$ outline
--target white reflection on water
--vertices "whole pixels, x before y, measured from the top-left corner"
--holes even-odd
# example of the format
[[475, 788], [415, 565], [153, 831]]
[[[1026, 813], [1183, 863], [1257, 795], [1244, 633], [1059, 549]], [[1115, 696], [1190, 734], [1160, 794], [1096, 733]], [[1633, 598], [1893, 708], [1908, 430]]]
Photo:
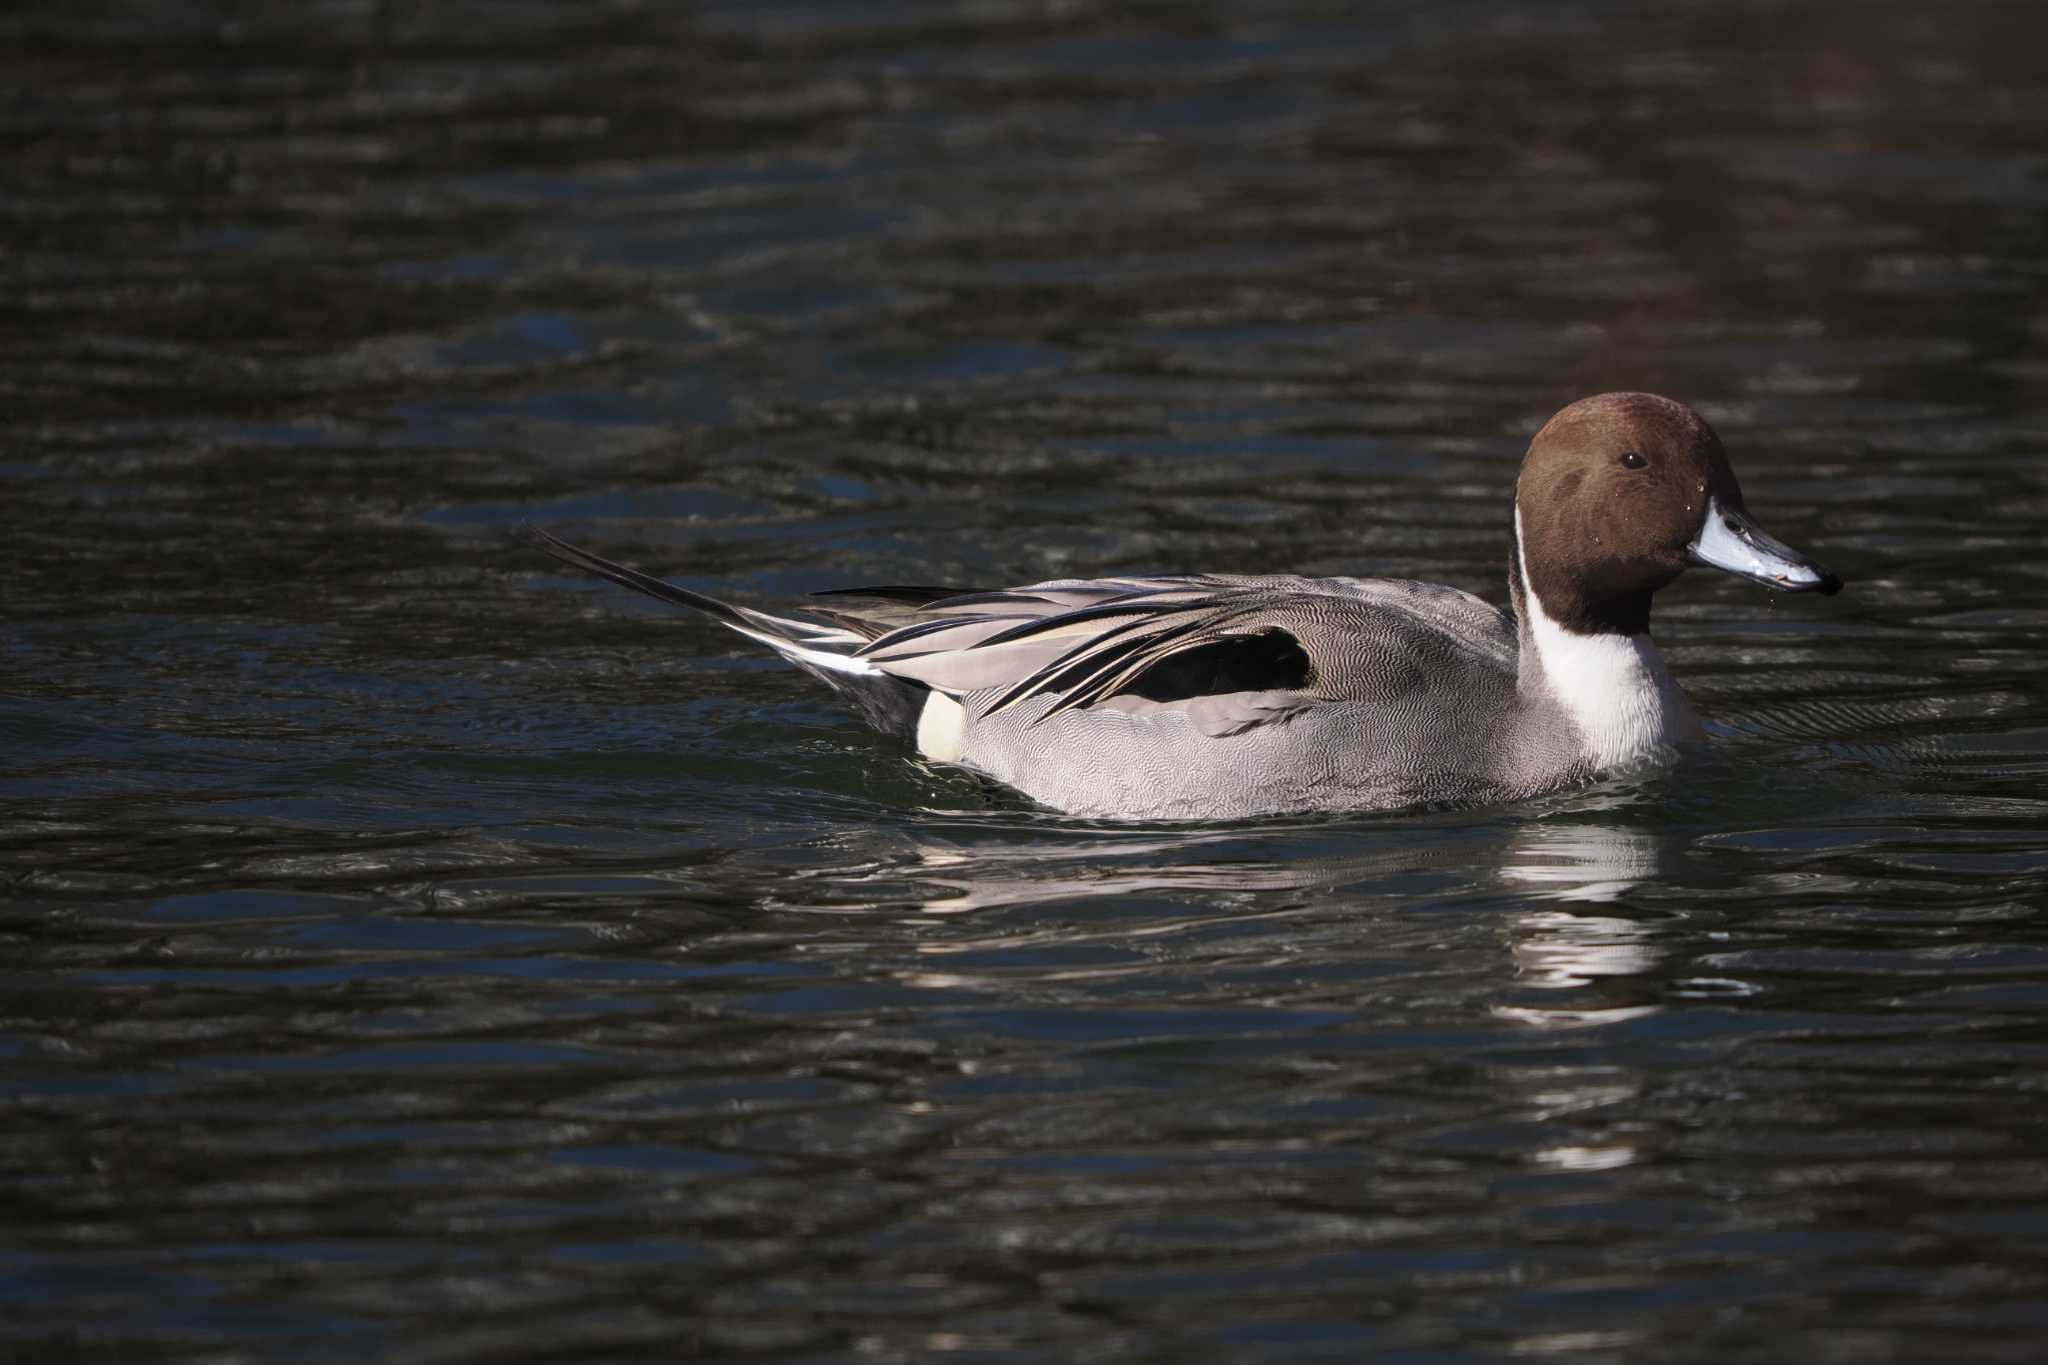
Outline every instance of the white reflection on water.
[[1534, 822], [1519, 826], [1501, 875], [1507, 881], [1537, 888], [1531, 893], [1542, 899], [1592, 903], [1612, 902], [1642, 882], [1653, 879], [1660, 873], [1664, 846], [1658, 838], [1634, 829], [1577, 822], [1563, 826]]
[[1144, 831], [1030, 829], [969, 832], [957, 841], [940, 832], [890, 836], [887, 849], [876, 849], [873, 835], [854, 836], [848, 850], [860, 849], [855, 865], [808, 869], [786, 884], [772, 905], [786, 909], [917, 909], [920, 913], [952, 916], [1015, 906], [1157, 897], [1194, 899], [1208, 909], [1247, 914], [1269, 913], [1277, 907], [1270, 893], [1355, 887], [1368, 894], [1400, 891], [1404, 878], [1448, 872], [1481, 885], [1502, 841], [1497, 825], [1419, 824], [1412, 829], [1389, 824], [1361, 829], [1340, 826]]
[[[1530, 888], [1536, 900], [1604, 906], [1617, 902], [1627, 891], [1660, 875], [1665, 844], [1650, 834], [1617, 826], [1582, 823], [1552, 825], [1534, 822], [1521, 826], [1501, 873], [1504, 882]], [[1605, 980], [1646, 976], [1667, 956], [1657, 923], [1559, 908], [1535, 910], [1517, 917], [1511, 950], [1519, 983], [1540, 990], [1578, 990]], [[1580, 1027], [1648, 1016], [1662, 1008], [1654, 1003], [1582, 1005], [1576, 995], [1571, 1006], [1497, 1006], [1499, 1015], [1542, 1027]]]
[[[1642, 1019], [1661, 1012], [1657, 987], [1646, 983], [1669, 952], [1660, 940], [1661, 925], [1616, 913], [1626, 892], [1663, 875], [1668, 842], [1641, 830], [1611, 824], [1577, 821], [1566, 823], [1531, 822], [1519, 827], [1501, 867], [1501, 880], [1543, 906], [1517, 915], [1511, 923], [1510, 950], [1518, 989], [1556, 994], [1557, 1004], [1521, 1002], [1493, 1006], [1495, 1016], [1544, 1030], [1582, 1029]], [[1530, 1164], [1557, 1172], [1592, 1173], [1629, 1167], [1644, 1158], [1640, 1145], [1604, 1125], [1601, 1117], [1633, 1102], [1644, 1086], [1640, 1072], [1625, 1065], [1546, 1069], [1520, 1101], [1545, 1136], [1525, 1154]]]
[[1532, 1154], [1534, 1164], [1554, 1169], [1585, 1171], [1616, 1169], [1633, 1163], [1638, 1154], [1636, 1148], [1626, 1145], [1604, 1146], [1562, 1145], [1539, 1150]]
[[[1157, 901], [1157, 907], [1085, 924], [1069, 920], [990, 923], [990, 933], [922, 941], [914, 951], [925, 960], [1021, 945], [1108, 943], [1184, 933], [1201, 922], [1239, 924], [1279, 918], [1359, 924], [1365, 914], [1391, 914], [1412, 925], [1418, 908], [1494, 903], [1505, 887], [1511, 902], [1499, 912], [1508, 936], [1501, 980], [1515, 996], [1490, 1007], [1494, 1015], [1544, 1029], [1581, 1028], [1641, 1018], [1660, 1012], [1669, 989], [1655, 975], [1668, 956], [1668, 921], [1631, 915], [1620, 903], [1630, 890], [1661, 877], [1673, 847], [1667, 837], [1626, 825], [1579, 805], [1555, 813], [1349, 825], [1184, 831], [954, 826], [908, 831], [854, 833], [840, 850], [854, 857], [785, 877], [775, 907], [841, 913], [904, 913], [955, 917], [1005, 909]], [[919, 980], [921, 985], [969, 985], [980, 979], [941, 970]], [[1128, 972], [1126, 964], [1073, 967], [1079, 975]]]
[[1205, 853], [1222, 852], [1235, 841], [1231, 835], [1201, 834], [1123, 840], [1080, 840], [1068, 843], [966, 849], [925, 843], [911, 849], [914, 866], [904, 870], [931, 890], [921, 907], [926, 913], [953, 915], [1047, 900], [1116, 898], [1197, 891], [1254, 893], [1329, 884], [1331, 872], [1319, 859], [1293, 863], [1246, 858], [1207, 861]]

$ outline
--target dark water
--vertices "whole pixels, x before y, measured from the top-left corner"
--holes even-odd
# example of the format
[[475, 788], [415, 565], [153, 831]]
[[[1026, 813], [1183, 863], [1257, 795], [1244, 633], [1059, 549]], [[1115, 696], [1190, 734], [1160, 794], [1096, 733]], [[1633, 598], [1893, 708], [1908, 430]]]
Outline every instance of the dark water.
[[[2048, 549], [2048, 13], [2037, 4], [1099, 5], [34, 4], [0, 18], [0, 523], [7, 547], [0, 663], [0, 1354], [12, 1358], [477, 1361], [749, 1355], [796, 1360], [2025, 1361], [2048, 1333]], [[1533, 427], [1569, 398], [1618, 386], [1686, 397], [1719, 424], [1764, 523], [1852, 580], [1829, 602], [1695, 577], [1664, 597], [1659, 633], [1721, 743], [1673, 776], [1505, 810], [1254, 826], [1118, 828], [1053, 817], [861, 731], [812, 685], [708, 627], [559, 572], [506, 534], [523, 517], [701, 588], [760, 603], [860, 581], [1004, 583], [1102, 569], [1296, 570], [1431, 577], [1500, 597], [1512, 463]]]

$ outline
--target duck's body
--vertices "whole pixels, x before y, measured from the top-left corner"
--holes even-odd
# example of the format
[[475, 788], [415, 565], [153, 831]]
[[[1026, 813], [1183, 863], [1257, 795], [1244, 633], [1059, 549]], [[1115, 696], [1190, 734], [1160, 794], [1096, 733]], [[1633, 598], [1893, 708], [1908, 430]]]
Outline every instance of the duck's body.
[[902, 587], [847, 594], [876, 604], [813, 609], [822, 623], [766, 615], [659, 582], [537, 532], [534, 539], [560, 559], [650, 594], [707, 612], [828, 682], [875, 726], [913, 742], [926, 757], [974, 768], [1064, 812], [1111, 818], [1201, 819], [1522, 799], [1670, 757], [1702, 735], [1698, 721], [1647, 632], [1649, 597], [1692, 558], [1795, 590], [1839, 588], [1836, 578], [1755, 531], [1713, 432], [1687, 407], [1647, 395], [1606, 395], [1568, 407], [1533, 442], [1518, 487], [1510, 584], [1514, 617], [1457, 588], [1400, 580], [1217, 576], [1053, 581], [994, 593]]
[[[1033, 694], [997, 711], [1005, 689], [991, 686], [953, 699], [937, 689], [924, 707], [920, 748], [928, 757], [958, 760], [1061, 810], [1084, 815], [1207, 818], [1509, 799], [1568, 784], [1577, 758], [1552, 704], [1520, 705], [1517, 634], [1512, 620], [1476, 597], [1439, 585], [1394, 580], [1249, 578], [1058, 584], [1062, 596], [1101, 591], [1152, 619], [1122, 617], [1126, 634], [1165, 636], [1203, 617], [1265, 622], [1274, 637], [1322, 639], [1313, 680], [1281, 651], [1240, 648], [1243, 661], [1190, 660], [1177, 677], [1158, 667], [1138, 687], [1085, 706], [1065, 705], [1062, 690]], [[1212, 664], [1242, 676], [1215, 682]], [[1061, 613], [1045, 617], [1048, 632], [1058, 631]]]

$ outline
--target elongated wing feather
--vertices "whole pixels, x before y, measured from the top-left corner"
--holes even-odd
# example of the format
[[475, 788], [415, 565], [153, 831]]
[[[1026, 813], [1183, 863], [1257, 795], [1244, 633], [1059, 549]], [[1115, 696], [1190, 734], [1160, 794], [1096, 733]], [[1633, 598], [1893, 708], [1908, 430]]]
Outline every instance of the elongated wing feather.
[[1330, 701], [1389, 702], [1419, 687], [1429, 656], [1479, 658], [1496, 667], [1511, 667], [1513, 636], [1499, 612], [1467, 594], [1439, 586], [1388, 580], [1206, 579], [1108, 580], [936, 601], [923, 608], [928, 617], [863, 645], [859, 656], [882, 669], [959, 696], [996, 689], [976, 710], [984, 718], [1033, 700], [1050, 699], [1039, 721], [1069, 710], [1108, 705], [1124, 710], [1180, 707], [1206, 734], [1234, 734]]

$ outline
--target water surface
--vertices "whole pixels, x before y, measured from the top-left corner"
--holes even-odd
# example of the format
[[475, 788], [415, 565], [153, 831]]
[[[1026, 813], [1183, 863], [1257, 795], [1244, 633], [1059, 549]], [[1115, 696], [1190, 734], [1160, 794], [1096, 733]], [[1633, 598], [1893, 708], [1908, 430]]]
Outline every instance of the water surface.
[[[2031, 1361], [2048, 1326], [2048, 896], [2048, 353], [2044, 23], [2031, 3], [1396, 5], [424, 5], [32, 5], [0, 20], [8, 188], [0, 197], [0, 518], [10, 550], [1, 629], [0, 1353], [36, 1358], [515, 1360], [746, 1355], [795, 1360]], [[1080, 572], [1199, 569], [1403, 574], [1502, 596], [1509, 481], [1528, 433], [1564, 401], [1619, 386], [1685, 397], [1718, 424], [1763, 524], [1851, 580], [1831, 601], [1694, 575], [1660, 599], [1658, 631], [1718, 743], [1680, 772], [1505, 809], [1235, 826], [1115, 826], [1064, 819], [864, 731], [812, 684], [713, 628], [560, 571], [508, 536], [523, 518], [703, 590], [763, 604], [857, 582], [1009, 583]]]

